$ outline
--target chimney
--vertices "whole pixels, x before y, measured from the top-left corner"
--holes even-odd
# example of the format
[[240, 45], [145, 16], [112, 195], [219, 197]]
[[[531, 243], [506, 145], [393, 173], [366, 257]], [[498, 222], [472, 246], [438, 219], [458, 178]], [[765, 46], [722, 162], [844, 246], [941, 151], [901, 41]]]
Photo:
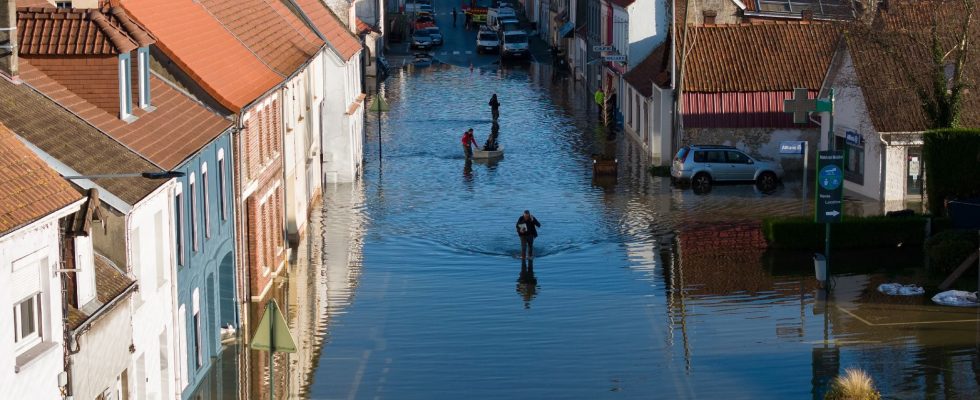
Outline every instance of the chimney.
[[716, 23], [716, 19], [717, 13], [715, 10], [704, 10], [703, 13], [703, 24], [706, 25], [713, 25]]
[[801, 11], [801, 19], [804, 21], [811, 21], [813, 20], [814, 12], [813, 10], [808, 8]]
[[16, 28], [17, 24], [16, 0], [0, 0], [0, 75], [3, 75], [15, 82], [18, 82], [18, 63], [17, 32]]

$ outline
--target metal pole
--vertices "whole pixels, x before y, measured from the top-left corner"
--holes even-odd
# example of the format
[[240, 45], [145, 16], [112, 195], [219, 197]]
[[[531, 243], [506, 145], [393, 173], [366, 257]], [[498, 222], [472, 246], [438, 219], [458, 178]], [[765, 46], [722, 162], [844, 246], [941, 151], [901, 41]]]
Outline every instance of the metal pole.
[[801, 212], [805, 217], [806, 213], [807, 188], [808, 178], [807, 180], [808, 170], [808, 152], [809, 150], [808, 141], [803, 141], [803, 153], [804, 157], [803, 164], [803, 173], [802, 196], [802, 203]]
[[825, 292], [829, 294], [830, 290], [831, 282], [831, 269], [830, 255], [831, 225], [829, 222], [825, 224], [825, 276], [826, 280], [824, 285], [825, 287]]
[[[379, 152], [379, 172], [382, 166], [382, 139], [381, 132], [382, 134], [381, 121], [381, 110], [380, 103], [379, 101], [378, 108], [377, 122], [378, 128]], [[378, 96], [381, 96], [379, 91], [375, 94]]]
[[[825, 290], [829, 295], [831, 283], [831, 259], [830, 255], [831, 239], [831, 224], [826, 222], [825, 237], [825, 248], [826, 276]], [[834, 90], [831, 88], [829, 95], [831, 106], [831, 111], [829, 112], [828, 149], [834, 152], [835, 148], [834, 119]], [[843, 204], [841, 204], [841, 211], [843, 214]], [[840, 185], [844, 185], [842, 181]], [[843, 219], [843, 215], [841, 215], [841, 219]]]

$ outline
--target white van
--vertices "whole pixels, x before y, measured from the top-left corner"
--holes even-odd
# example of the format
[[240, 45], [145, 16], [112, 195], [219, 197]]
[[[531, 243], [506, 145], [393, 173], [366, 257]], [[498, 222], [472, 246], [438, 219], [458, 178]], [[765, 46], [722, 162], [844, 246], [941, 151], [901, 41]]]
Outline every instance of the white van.
[[488, 10], [487, 16], [487, 20], [486, 24], [492, 27], [497, 28], [500, 20], [506, 19], [517, 20], [516, 12], [510, 8], [492, 8]]
[[503, 32], [502, 37], [503, 38], [501, 46], [501, 57], [506, 58], [526, 58], [530, 55], [528, 39], [528, 35], [523, 31], [517, 30], [519, 31], [511, 31]]

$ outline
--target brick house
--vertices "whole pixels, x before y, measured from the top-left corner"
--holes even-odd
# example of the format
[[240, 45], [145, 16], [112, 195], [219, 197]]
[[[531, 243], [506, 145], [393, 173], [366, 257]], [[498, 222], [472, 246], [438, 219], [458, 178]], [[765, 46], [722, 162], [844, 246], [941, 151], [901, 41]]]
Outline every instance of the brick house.
[[[813, 121], [803, 125], [793, 124], [792, 115], [783, 112], [783, 100], [791, 98], [794, 88], [807, 88], [810, 99], [817, 96], [831, 61], [839, 35], [839, 29], [832, 24], [801, 22], [772, 22], [753, 24], [707, 26], [688, 26], [689, 40], [683, 74], [683, 92], [679, 100], [684, 127], [678, 144], [728, 144], [741, 148], [754, 156], [779, 159], [779, 142], [786, 140], [807, 140], [813, 145], [819, 142], [819, 127]], [[802, 162], [789, 158], [784, 166], [787, 170], [800, 169]]]

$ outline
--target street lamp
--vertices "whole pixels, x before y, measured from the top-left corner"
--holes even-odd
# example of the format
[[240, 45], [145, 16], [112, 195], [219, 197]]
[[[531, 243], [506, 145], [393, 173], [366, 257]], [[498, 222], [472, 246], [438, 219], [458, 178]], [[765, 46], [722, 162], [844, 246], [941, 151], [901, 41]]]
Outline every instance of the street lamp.
[[155, 172], [124, 173], [112, 174], [81, 175], [77, 176], [64, 176], [65, 179], [94, 179], [117, 178], [122, 178], [143, 177], [143, 178], [156, 180], [185, 177], [186, 173], [179, 171], [159, 171]]

